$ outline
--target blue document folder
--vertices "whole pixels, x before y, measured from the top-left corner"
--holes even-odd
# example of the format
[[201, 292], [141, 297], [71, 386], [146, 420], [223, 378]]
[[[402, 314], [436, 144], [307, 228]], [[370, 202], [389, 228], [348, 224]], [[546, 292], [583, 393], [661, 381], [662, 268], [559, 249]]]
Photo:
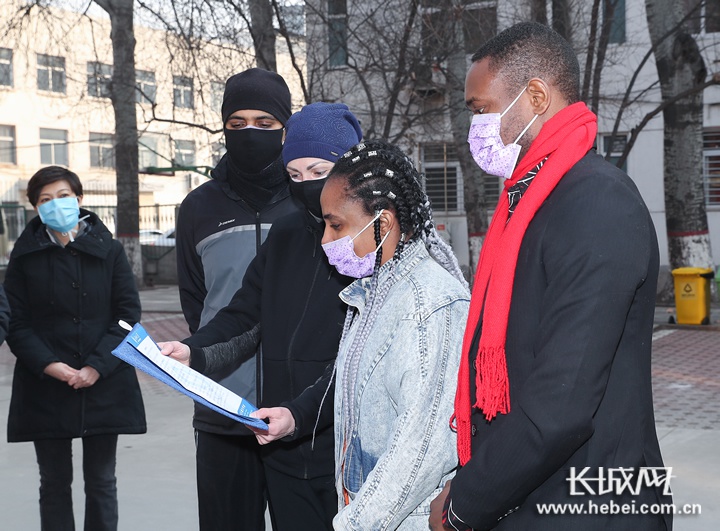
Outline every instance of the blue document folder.
[[144, 328], [138, 322], [115, 350], [111, 351], [113, 355], [200, 403], [232, 419], [252, 427], [267, 430], [267, 424], [261, 420], [248, 415], [258, 409], [243, 398], [238, 396], [215, 382], [195, 371], [184, 366], [180, 367], [174, 360], [159, 358], [155, 358], [157, 363], [153, 361], [157, 347]]

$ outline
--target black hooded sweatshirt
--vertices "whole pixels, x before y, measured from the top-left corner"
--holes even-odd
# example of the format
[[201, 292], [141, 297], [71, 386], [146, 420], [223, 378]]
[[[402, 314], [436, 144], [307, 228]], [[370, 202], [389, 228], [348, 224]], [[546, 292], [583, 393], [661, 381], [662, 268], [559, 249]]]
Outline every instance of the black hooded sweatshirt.
[[[248, 267], [241, 288], [226, 307], [219, 311], [212, 320], [184, 342], [192, 347], [191, 366], [202, 373], [205, 369], [205, 356], [201, 348], [231, 339], [251, 330], [260, 323], [262, 367], [262, 384], [260, 406], [274, 407], [294, 399], [320, 378], [336, 357], [347, 307], [339, 298], [339, 292], [355, 279], [341, 275], [328, 262], [321, 245], [323, 224], [306, 211], [286, 215], [274, 223], [258, 254]], [[275, 469], [292, 476], [305, 479], [334, 474], [332, 408], [323, 407], [323, 411], [330, 413], [319, 420], [313, 448], [312, 435], [290, 440], [282, 440], [262, 448], [265, 463]], [[333, 401], [331, 392], [326, 400]]]

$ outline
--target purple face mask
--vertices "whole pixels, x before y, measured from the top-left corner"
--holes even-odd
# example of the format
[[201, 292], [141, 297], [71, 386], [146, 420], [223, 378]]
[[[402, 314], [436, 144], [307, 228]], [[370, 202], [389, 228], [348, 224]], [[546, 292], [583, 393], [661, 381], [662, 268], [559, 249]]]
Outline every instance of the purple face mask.
[[375, 222], [383, 212], [381, 209], [372, 220], [352, 238], [348, 235], [338, 239], [322, 245], [324, 251], [328, 258], [330, 264], [334, 266], [340, 274], [356, 278], [361, 278], [369, 276], [373, 273], [377, 251], [382, 245], [389, 235], [389, 230], [376, 249], [363, 257], [358, 257], [354, 250], [353, 240], [357, 237]]
[[500, 135], [501, 119], [512, 107], [524, 93], [525, 88], [502, 113], [493, 113], [474, 115], [468, 137], [468, 141], [473, 158], [480, 168], [488, 174], [509, 179], [514, 169], [522, 147], [517, 143], [534, 122], [539, 115], [535, 115], [528, 125], [521, 132], [513, 143], [508, 145], [504, 144]]

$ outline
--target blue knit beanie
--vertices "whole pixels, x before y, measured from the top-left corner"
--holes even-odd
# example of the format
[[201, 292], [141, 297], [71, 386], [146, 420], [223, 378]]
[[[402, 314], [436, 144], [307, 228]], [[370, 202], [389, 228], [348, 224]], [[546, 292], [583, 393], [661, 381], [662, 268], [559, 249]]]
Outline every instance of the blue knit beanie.
[[282, 152], [284, 165], [297, 158], [313, 157], [336, 162], [339, 157], [362, 139], [362, 131], [357, 119], [345, 104], [317, 102], [306, 106], [291, 116], [287, 123], [286, 130], [286, 136]]

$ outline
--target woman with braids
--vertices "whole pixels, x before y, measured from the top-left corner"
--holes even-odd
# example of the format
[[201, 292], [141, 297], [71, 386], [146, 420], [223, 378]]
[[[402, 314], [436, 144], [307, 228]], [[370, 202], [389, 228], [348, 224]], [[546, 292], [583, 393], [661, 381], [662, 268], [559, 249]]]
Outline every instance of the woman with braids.
[[[463, 331], [469, 300], [467, 286], [451, 249], [436, 233], [429, 202], [419, 183], [419, 176], [409, 158], [397, 148], [381, 141], [360, 143], [338, 160], [320, 196], [326, 226], [322, 244], [330, 262], [342, 274], [358, 278], [339, 295], [349, 305], [334, 371], [335, 451], [336, 487], [339, 497], [339, 512], [332, 523], [336, 530], [427, 530], [430, 502], [453, 474], [457, 464], [454, 435], [447, 422], [452, 411]], [[295, 432], [296, 426], [313, 426], [305, 419], [294, 418], [303, 411], [313, 412], [312, 407], [298, 407], [297, 403], [287, 408], [260, 409], [255, 415], [270, 419], [269, 433], [257, 437], [263, 442]], [[313, 400], [328, 393], [328, 377], [295, 400]]]

